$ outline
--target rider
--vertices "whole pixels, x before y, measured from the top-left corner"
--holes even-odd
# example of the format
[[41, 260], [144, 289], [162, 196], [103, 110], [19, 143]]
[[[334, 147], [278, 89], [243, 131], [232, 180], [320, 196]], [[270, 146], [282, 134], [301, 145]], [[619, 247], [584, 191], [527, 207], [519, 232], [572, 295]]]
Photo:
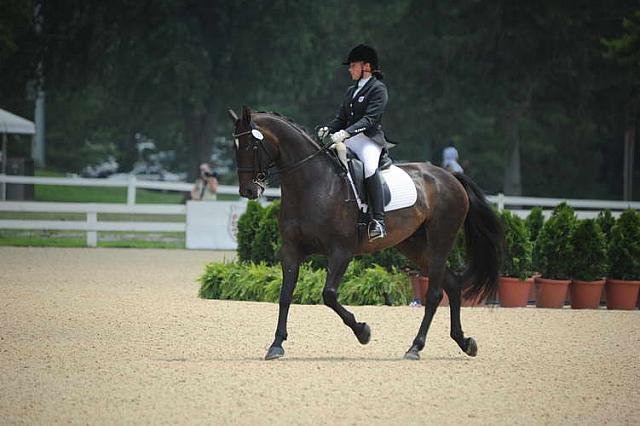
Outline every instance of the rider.
[[365, 181], [372, 218], [368, 226], [369, 242], [386, 236], [384, 220], [384, 206], [382, 182], [378, 168], [380, 157], [383, 149], [387, 144], [382, 128], [382, 118], [388, 99], [388, 93], [385, 85], [382, 81], [383, 75], [379, 69], [377, 52], [370, 46], [360, 44], [350, 51], [344, 65], [348, 65], [352, 80], [358, 83], [348, 88], [337, 116], [332, 122], [318, 130], [318, 135], [321, 140], [330, 132], [332, 143], [339, 143], [344, 142], [364, 164]]

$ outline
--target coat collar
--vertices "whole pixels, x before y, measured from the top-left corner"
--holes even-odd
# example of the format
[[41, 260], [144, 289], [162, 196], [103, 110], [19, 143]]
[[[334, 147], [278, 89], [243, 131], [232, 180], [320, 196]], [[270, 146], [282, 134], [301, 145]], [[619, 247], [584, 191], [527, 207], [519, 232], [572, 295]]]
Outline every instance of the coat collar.
[[[374, 76], [371, 76], [371, 77], [365, 84], [358, 92], [358, 94], [362, 94], [366, 92], [373, 84], [378, 79]], [[350, 87], [349, 92], [349, 96], [352, 97], [354, 92], [357, 89], [358, 85], [357, 83]]]

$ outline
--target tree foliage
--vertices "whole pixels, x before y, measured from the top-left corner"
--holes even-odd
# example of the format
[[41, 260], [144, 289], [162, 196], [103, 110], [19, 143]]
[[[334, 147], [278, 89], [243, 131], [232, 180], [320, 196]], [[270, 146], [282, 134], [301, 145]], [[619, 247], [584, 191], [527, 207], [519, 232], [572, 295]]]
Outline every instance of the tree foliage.
[[364, 42], [377, 46], [390, 95], [385, 121], [386, 134], [400, 145], [391, 152], [394, 159], [440, 163], [440, 151], [450, 140], [457, 144], [465, 170], [489, 192], [503, 191], [543, 196], [619, 198], [622, 190], [623, 133], [638, 121], [639, 8], [626, 0], [603, 2], [560, 2], [549, 0], [526, 3], [503, 0], [431, 0], [294, 2], [279, 0], [221, 2], [205, 0], [83, 1], [43, 2], [44, 31], [39, 36], [32, 28], [33, 1], [8, 2], [0, 19], [0, 98], [3, 106], [30, 117], [34, 102], [29, 90], [36, 65], [43, 58], [47, 99], [47, 140], [49, 164], [65, 171], [77, 171], [91, 158], [113, 150], [127, 169], [136, 158], [135, 144], [140, 134], [154, 140], [160, 148], [176, 150], [181, 170], [191, 172], [200, 161], [210, 158], [213, 143], [229, 143], [230, 126], [224, 110], [246, 104], [258, 110], [276, 110], [311, 128], [332, 118], [350, 81], [341, 63], [351, 46]]

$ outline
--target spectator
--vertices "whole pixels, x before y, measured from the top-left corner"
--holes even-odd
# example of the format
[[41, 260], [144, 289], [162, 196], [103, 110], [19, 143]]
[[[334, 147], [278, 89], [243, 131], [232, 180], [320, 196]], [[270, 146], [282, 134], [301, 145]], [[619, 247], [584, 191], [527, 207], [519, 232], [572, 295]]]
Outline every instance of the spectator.
[[452, 141], [449, 141], [449, 145], [443, 150], [443, 160], [442, 167], [448, 170], [453, 173], [463, 173], [464, 171], [459, 162], [459, 154]]
[[217, 193], [218, 185], [217, 174], [211, 170], [210, 166], [206, 163], [202, 163], [199, 168], [199, 173], [194, 186], [191, 192], [191, 199], [196, 200], [211, 201], [217, 199]]

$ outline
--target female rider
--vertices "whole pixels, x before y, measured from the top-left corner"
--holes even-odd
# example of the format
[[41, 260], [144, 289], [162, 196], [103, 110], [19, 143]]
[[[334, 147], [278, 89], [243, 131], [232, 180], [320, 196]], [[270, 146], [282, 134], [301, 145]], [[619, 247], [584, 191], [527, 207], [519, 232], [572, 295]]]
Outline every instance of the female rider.
[[374, 48], [361, 44], [351, 50], [344, 64], [349, 66], [349, 72], [353, 81], [358, 83], [348, 88], [337, 116], [332, 122], [318, 130], [318, 135], [321, 140], [330, 132], [332, 143], [344, 142], [364, 164], [365, 178], [365, 184], [369, 200], [368, 204], [371, 212], [371, 220], [368, 226], [369, 242], [385, 237], [386, 233], [384, 221], [384, 204], [382, 182], [378, 166], [381, 154], [387, 143], [382, 128], [382, 118], [388, 99], [388, 93], [385, 85], [382, 81], [383, 75], [378, 66], [378, 57]]

